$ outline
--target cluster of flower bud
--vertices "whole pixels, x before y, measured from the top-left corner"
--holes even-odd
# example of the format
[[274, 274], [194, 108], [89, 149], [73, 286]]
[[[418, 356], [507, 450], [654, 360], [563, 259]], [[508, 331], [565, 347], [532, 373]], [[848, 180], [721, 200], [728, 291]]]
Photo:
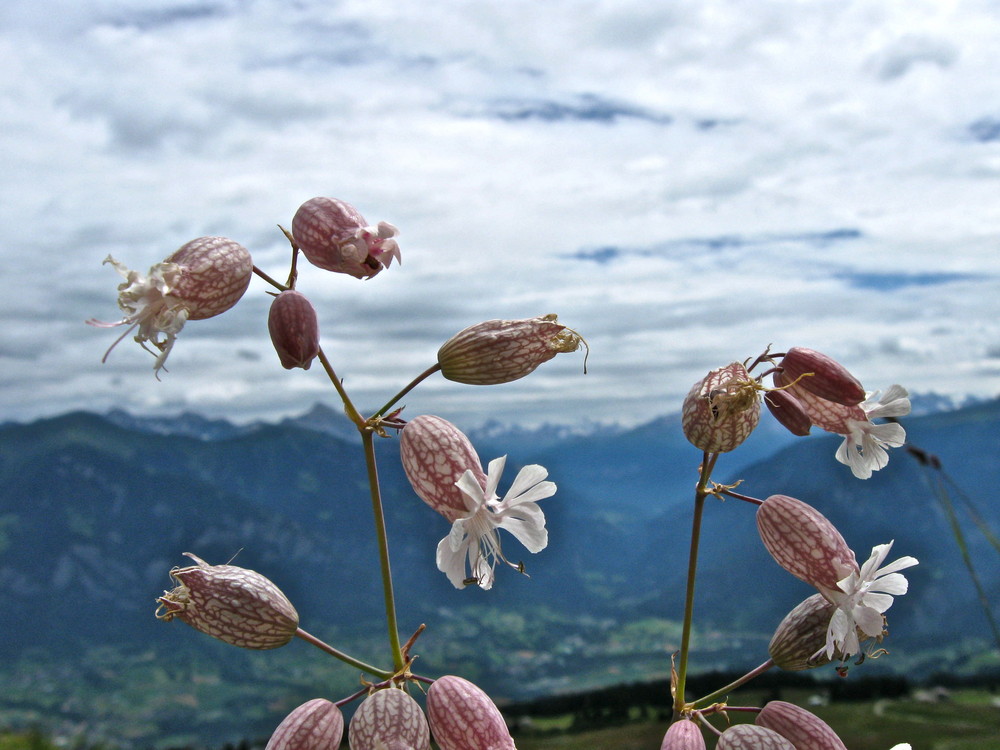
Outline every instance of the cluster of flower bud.
[[[909, 413], [910, 405], [905, 389], [895, 384], [876, 401], [877, 394], [866, 402], [866, 393], [860, 382], [843, 366], [828, 356], [811, 349], [795, 346], [780, 356], [773, 373], [773, 388], [767, 388], [749, 374], [744, 364], [736, 363], [711, 371], [691, 388], [684, 401], [682, 420], [684, 433], [690, 442], [702, 450], [712, 453], [728, 452], [740, 446], [758, 424], [760, 411], [759, 392], [771, 414], [794, 435], [807, 436], [813, 426], [844, 436], [845, 440], [837, 453], [837, 459], [850, 467], [856, 477], [865, 478], [886, 465], [889, 458], [885, 448], [902, 446], [906, 434], [898, 423], [875, 424], [872, 419], [898, 417]], [[759, 361], [774, 361], [769, 355], [763, 355]]]
[[[516, 750], [503, 716], [489, 697], [473, 683], [456, 676], [446, 676], [436, 679], [427, 692], [427, 716], [406, 689], [392, 685], [373, 690], [358, 707], [349, 725], [350, 750], [430, 750], [431, 735], [440, 750]], [[338, 747], [343, 733], [343, 717], [337, 705], [323, 699], [314, 699], [298, 707], [285, 718], [272, 735], [266, 750], [325, 750]]]

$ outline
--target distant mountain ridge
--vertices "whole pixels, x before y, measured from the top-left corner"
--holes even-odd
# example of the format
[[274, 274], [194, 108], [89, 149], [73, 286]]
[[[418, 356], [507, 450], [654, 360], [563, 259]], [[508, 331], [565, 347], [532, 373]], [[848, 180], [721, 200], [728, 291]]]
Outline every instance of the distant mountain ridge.
[[[78, 412], [36, 422], [0, 426], [0, 633], [0, 663], [16, 664], [38, 650], [69, 665], [99, 647], [137, 655], [161, 644], [177, 662], [195, 664], [208, 653], [239, 684], [257, 661], [175, 623], [167, 627], [152, 617], [154, 598], [171, 585], [167, 573], [189, 550], [216, 564], [230, 560], [266, 574], [295, 601], [307, 630], [328, 629], [349, 643], [381, 639], [381, 592], [372, 570], [376, 556], [359, 443], [351, 425], [333, 411], [314, 410], [305, 420], [239, 427], [193, 415], [153, 422]], [[551, 535], [548, 549], [530, 556], [511, 540], [504, 550], [512, 560], [524, 559], [530, 579], [504, 568], [493, 591], [455, 590], [434, 566], [434, 548], [449, 526], [414, 495], [401, 470], [395, 437], [376, 443], [402, 629], [408, 633], [423, 621], [431, 627], [421, 641], [423, 670], [460, 669], [502, 697], [518, 697], [594, 679], [607, 681], [624, 669], [664, 668], [681, 602], [690, 528], [690, 507], [699, 454], [681, 435], [678, 417], [664, 417], [632, 429], [561, 435], [494, 428], [475, 438], [483, 463], [504, 453], [510, 457], [502, 491], [524, 463], [542, 463], [560, 489], [543, 504]], [[863, 561], [873, 545], [895, 539], [894, 555], [915, 555], [922, 563], [907, 574], [912, 588], [889, 612], [896, 668], [970, 669], [988, 646], [988, 629], [934, 493], [939, 474], [896, 449], [887, 468], [862, 482], [834, 460], [837, 437], [792, 439], [766, 417], [745, 447], [720, 459], [717, 481], [745, 480], [743, 489], [762, 498], [780, 491], [812, 503], [835, 523]], [[756, 538], [752, 507], [733, 500], [710, 502], [706, 513], [696, 617], [695, 669], [755, 665], [780, 615], [812, 592], [775, 565]], [[903, 420], [913, 444], [935, 455], [959, 491], [971, 492], [996, 533], [1000, 479], [1000, 400]], [[969, 536], [985, 584], [992, 601], [1000, 600], [1000, 568], [980, 534]], [[633, 622], [666, 634], [651, 650], [621, 651], [634, 635]], [[316, 429], [327, 419], [342, 419], [348, 430]], [[960, 613], [960, 632], [944, 613]], [[970, 638], [979, 646], [958, 647]]]

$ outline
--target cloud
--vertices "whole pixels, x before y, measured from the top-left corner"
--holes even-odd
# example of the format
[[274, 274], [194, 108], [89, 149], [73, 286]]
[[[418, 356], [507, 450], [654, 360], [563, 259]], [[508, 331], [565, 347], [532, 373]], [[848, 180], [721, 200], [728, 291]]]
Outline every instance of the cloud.
[[571, 421], [576, 415], [630, 421], [675, 410], [688, 387], [704, 370], [758, 353], [768, 344], [814, 346], [842, 359], [867, 380], [893, 382], [903, 364], [910, 388], [959, 394], [1000, 392], [1000, 378], [980, 366], [1000, 342], [998, 179], [993, 82], [999, 61], [1000, 12], [988, 4], [884, 3], [877, 6], [760, 2], [751, 15], [735, 0], [662, 4], [596, 0], [582, 14], [576, 4], [356, 2], [164, 2], [143, 10], [126, 1], [11, 1], [0, 8], [0, 112], [5, 170], [0, 180], [0, 247], [5, 275], [0, 307], [0, 367], [4, 380], [0, 418], [28, 418], [86, 405], [166, 412], [188, 408], [240, 419], [304, 411], [312, 400], [335, 398], [319, 371], [287, 373], [277, 365], [264, 328], [269, 297], [258, 279], [234, 311], [184, 328], [161, 384], [152, 379], [152, 357], [126, 340], [100, 365], [113, 333], [85, 328], [86, 318], [116, 319], [116, 274], [99, 264], [109, 254], [142, 271], [197, 235], [229, 235], [250, 248], [258, 265], [278, 278], [286, 274], [290, 249], [278, 229], [308, 197], [328, 195], [349, 200], [370, 220], [399, 225], [404, 263], [363, 284], [301, 265], [299, 287], [317, 306], [325, 346], [360, 402], [377, 405], [429, 365], [442, 341], [472, 322], [556, 313], [591, 341], [590, 375], [581, 376], [579, 358], [561, 356], [524, 381], [492, 389], [461, 388], [435, 379], [412, 393], [409, 406], [475, 419]]

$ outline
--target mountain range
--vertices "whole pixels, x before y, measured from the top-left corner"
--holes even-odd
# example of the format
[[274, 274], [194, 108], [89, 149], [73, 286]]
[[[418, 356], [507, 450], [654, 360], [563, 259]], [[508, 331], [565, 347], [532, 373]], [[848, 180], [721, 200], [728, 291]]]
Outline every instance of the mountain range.
[[[109, 733], [116, 741], [194, 743], [231, 738], [235, 724], [263, 732], [297, 701], [323, 689], [351, 691], [358, 674], [333, 662], [314, 659], [300, 643], [270, 654], [249, 654], [153, 616], [156, 596], [171, 585], [169, 569], [190, 563], [181, 552], [255, 569], [275, 581], [298, 607], [303, 627], [376, 664], [384, 659], [381, 587], [360, 442], [346, 418], [319, 406], [298, 420], [245, 426], [189, 415], [165, 421], [77, 412], [31, 423], [0, 425], [0, 664], [9, 699], [0, 702], [0, 724], [45, 719], [39, 700], [60, 718], [63, 732]], [[452, 671], [476, 680], [502, 700], [664, 675], [677, 646], [690, 534], [690, 510], [700, 454], [684, 440], [678, 417], [663, 417], [634, 428], [510, 430], [493, 424], [471, 434], [483, 461], [509, 455], [503, 490], [525, 463], [544, 464], [560, 489], [542, 504], [550, 533], [548, 549], [522, 558], [513, 539], [504, 553], [525, 563], [527, 576], [503, 568], [493, 591], [455, 590], [435, 567], [433, 551], [449, 525], [415, 496], [401, 471], [396, 437], [377, 441], [377, 450], [403, 638], [424, 622], [429, 628], [418, 642], [418, 670], [432, 675]], [[887, 468], [862, 482], [833, 459], [838, 437], [793, 438], [766, 418], [745, 446], [720, 459], [715, 478], [752, 495], [789, 494], [812, 504], [833, 521], [863, 562], [873, 545], [894, 540], [893, 556], [914, 555], [921, 564], [907, 572], [911, 590], [889, 611], [892, 656], [864, 669], [964, 671], [998, 667], [990, 630], [952, 533], [942, 496], [958, 505], [986, 596], [993, 603], [1000, 592], [1000, 567], [986, 536], [968, 524], [967, 505], [996, 533], [1000, 400], [905, 419], [914, 452], [896, 450]], [[773, 563], [757, 537], [752, 505], [710, 499], [704, 521], [695, 616], [694, 670], [747, 668], [765, 660], [767, 640], [783, 614], [813, 591]], [[164, 735], [164, 725], [200, 726], [191, 736]], [[267, 699], [249, 691], [253, 678], [271, 691]]]

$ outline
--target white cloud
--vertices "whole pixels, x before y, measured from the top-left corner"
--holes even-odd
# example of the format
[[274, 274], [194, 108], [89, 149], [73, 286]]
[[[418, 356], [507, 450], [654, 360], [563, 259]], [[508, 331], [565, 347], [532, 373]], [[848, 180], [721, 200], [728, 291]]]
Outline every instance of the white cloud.
[[[245, 243], [265, 270], [283, 277], [288, 248], [274, 224], [288, 225], [298, 204], [317, 194], [350, 199], [370, 221], [388, 220], [400, 227], [404, 263], [363, 284], [303, 267], [299, 287], [317, 304], [325, 343], [361, 403], [377, 405], [432, 360], [441, 341], [476, 320], [554, 313], [587, 336], [593, 349], [586, 378], [578, 358], [560, 357], [523, 382], [486, 390], [431, 382], [407, 399], [413, 409], [514, 420], [637, 419], [675, 410], [688, 387], [705, 369], [758, 353], [767, 343], [825, 348], [875, 386], [902, 378], [912, 390], [991, 395], [1000, 392], [1000, 376], [984, 364], [1000, 344], [997, 279], [1000, 274], [1000, 143], [986, 125], [1000, 120], [996, 86], [1000, 9], [987, 2], [792, 3], [680, 2], [661, 7], [644, 2], [277, 2], [136, 3], [89, 0], [45, 4], [14, 0], [0, 9], [0, 121], [5, 172], [0, 179], [0, 248], [6, 269], [0, 311], [1, 418], [25, 419], [78, 407], [176, 411], [187, 407], [238, 418], [305, 410], [315, 398], [334, 398], [318, 371], [287, 373], [278, 366], [264, 332], [267, 298], [258, 281], [235, 311], [184, 330], [162, 383], [152, 380], [152, 359], [126, 340], [103, 367], [98, 361], [114, 335], [82, 327], [88, 317], [113, 318], [116, 274], [98, 264], [108, 253], [143, 271], [194, 236], [223, 233]], [[860, 278], [899, 282], [877, 291], [856, 283]]]

